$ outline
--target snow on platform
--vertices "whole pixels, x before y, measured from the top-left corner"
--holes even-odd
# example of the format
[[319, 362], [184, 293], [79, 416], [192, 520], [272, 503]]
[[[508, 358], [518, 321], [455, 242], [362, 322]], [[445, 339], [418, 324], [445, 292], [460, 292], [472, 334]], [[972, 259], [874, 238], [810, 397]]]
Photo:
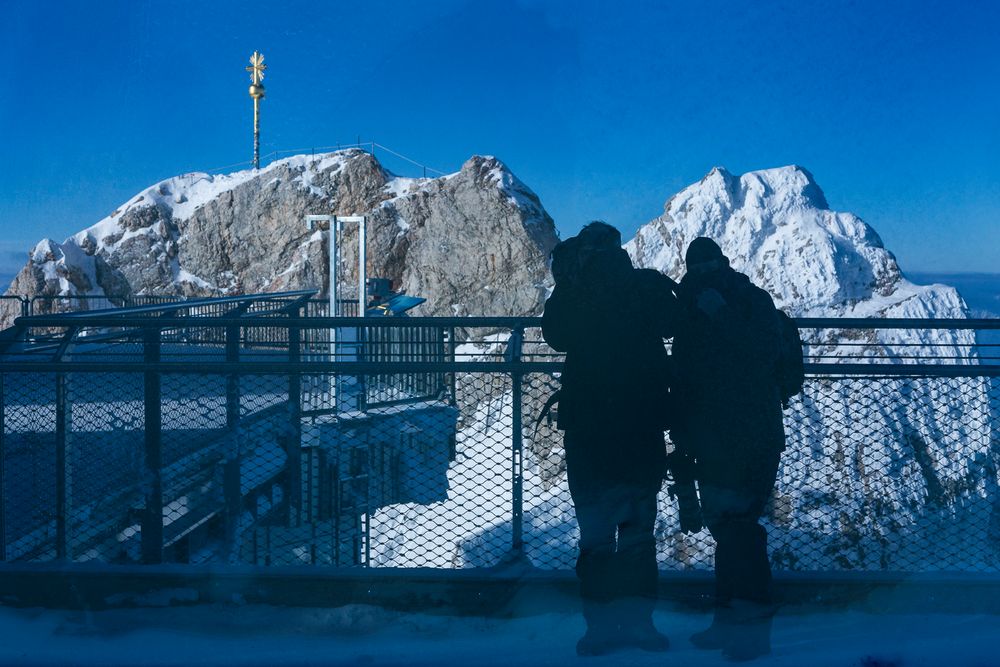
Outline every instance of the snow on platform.
[[[0, 608], [0, 664], [37, 665], [462, 665], [681, 665], [694, 667], [725, 664], [718, 653], [696, 650], [686, 638], [707, 625], [711, 615], [661, 603], [654, 621], [671, 639], [672, 649], [664, 655], [625, 650], [606, 657], [580, 659], [575, 654], [575, 643], [585, 626], [572, 598], [557, 600], [516, 600], [505, 617], [439, 615], [391, 611], [375, 606], [354, 604], [335, 608], [308, 608], [229, 604], [209, 604], [84, 611]], [[775, 619], [772, 635], [773, 654], [748, 664], [757, 665], [862, 667], [983, 666], [1000, 664], [995, 643], [1000, 617], [986, 614], [882, 614], [859, 611], [825, 610], [816, 606], [785, 607]]]

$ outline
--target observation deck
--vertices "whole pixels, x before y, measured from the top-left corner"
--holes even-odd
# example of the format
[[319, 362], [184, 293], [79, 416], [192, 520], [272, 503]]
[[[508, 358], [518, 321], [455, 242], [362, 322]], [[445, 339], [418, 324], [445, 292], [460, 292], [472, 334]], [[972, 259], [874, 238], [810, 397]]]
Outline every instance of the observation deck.
[[[386, 608], [503, 611], [512, 600], [548, 589], [572, 601], [576, 532], [562, 464], [561, 435], [548, 420], [534, 423], [558, 383], [563, 359], [541, 341], [539, 318], [328, 317], [328, 306], [309, 291], [22, 316], [0, 336], [0, 499], [0, 597], [19, 605], [104, 607], [140, 603], [154, 590], [193, 590], [188, 602], [239, 599], [262, 604], [376, 604]], [[800, 319], [807, 373], [805, 390], [784, 413], [788, 446], [765, 521], [779, 596], [790, 602], [867, 600], [912, 609], [996, 609], [1000, 548], [1000, 349], [997, 320], [886, 320]], [[712, 543], [707, 533], [682, 534], [673, 504], [663, 493], [657, 532], [663, 596], [702, 609], [711, 591]]]

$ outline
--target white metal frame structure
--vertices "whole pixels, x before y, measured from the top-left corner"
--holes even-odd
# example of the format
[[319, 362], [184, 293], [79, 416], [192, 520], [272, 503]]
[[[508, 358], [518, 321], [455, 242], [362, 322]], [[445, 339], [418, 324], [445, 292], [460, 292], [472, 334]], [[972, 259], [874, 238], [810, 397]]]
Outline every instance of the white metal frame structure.
[[[315, 230], [324, 222], [327, 226], [329, 263], [328, 272], [328, 293], [330, 317], [340, 316], [338, 305], [339, 297], [338, 274], [340, 263], [339, 253], [341, 249], [338, 240], [345, 224], [358, 224], [358, 317], [364, 317], [366, 310], [366, 216], [307, 215], [306, 223], [309, 230]], [[330, 354], [332, 360], [360, 360], [360, 330], [351, 326], [330, 329]], [[339, 376], [331, 379], [331, 392], [334, 405], [342, 409], [357, 409], [357, 404], [349, 399], [350, 391], [345, 391], [348, 378]], [[360, 379], [355, 378], [351, 384], [362, 388]], [[354, 352], [345, 354], [350, 349]]]

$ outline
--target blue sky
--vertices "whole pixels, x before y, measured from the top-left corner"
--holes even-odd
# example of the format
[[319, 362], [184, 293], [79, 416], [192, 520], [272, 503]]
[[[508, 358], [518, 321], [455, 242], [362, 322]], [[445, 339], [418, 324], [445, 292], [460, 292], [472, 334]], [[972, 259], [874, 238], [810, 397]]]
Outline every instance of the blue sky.
[[[564, 236], [595, 217], [617, 224], [627, 236], [660, 212], [667, 197], [720, 164], [735, 172], [793, 164], [804, 165], [815, 175], [833, 208], [855, 212], [876, 228], [905, 270], [1000, 272], [1000, 51], [994, 47], [1000, 27], [1000, 2], [489, 2], [485, 1], [232, 3], [226, 2], [55, 2], [4, 0], [0, 30], [0, 156], [0, 272], [23, 263], [27, 249], [44, 236], [61, 239], [97, 221], [138, 190], [170, 175], [242, 162], [251, 156], [251, 109], [244, 66], [254, 48], [266, 55], [268, 97], [263, 104], [263, 152], [372, 139], [449, 172], [473, 154], [496, 154], [539, 194]], [[405, 165], [387, 161], [387, 167], [406, 174]]]

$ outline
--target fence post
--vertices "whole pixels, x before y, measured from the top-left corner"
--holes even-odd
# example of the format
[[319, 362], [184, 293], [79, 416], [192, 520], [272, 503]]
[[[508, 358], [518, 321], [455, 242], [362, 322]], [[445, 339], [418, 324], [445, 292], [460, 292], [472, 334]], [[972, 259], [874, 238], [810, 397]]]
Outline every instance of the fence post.
[[[288, 492], [285, 499], [287, 510], [287, 526], [297, 525], [301, 506], [301, 378], [298, 370], [290, 370], [288, 377], [288, 424], [286, 448], [288, 472]], [[297, 307], [291, 311], [288, 320], [289, 350], [289, 364], [298, 364], [301, 360], [301, 308]]]
[[522, 458], [523, 450], [522, 417], [523, 377], [520, 367], [524, 328], [519, 326], [514, 329], [509, 340], [507, 353], [512, 366], [512, 451], [511, 462], [512, 484], [512, 533], [511, 556], [512, 560], [521, 560], [524, 556], [523, 531], [523, 471]]
[[240, 325], [227, 325], [225, 331], [225, 340], [226, 362], [234, 366], [234, 370], [226, 374], [226, 422], [228, 442], [223, 465], [223, 489], [225, 512], [225, 527], [226, 553], [232, 557], [232, 551], [237, 541], [238, 524], [241, 512], [241, 487], [240, 468], [241, 446], [239, 426], [241, 408], [240, 401], [240, 378], [235, 366], [239, 362], [240, 340]]
[[6, 562], [6, 504], [5, 500], [6, 496], [5, 469], [5, 425], [6, 423], [5, 404], [6, 397], [5, 392], [5, 374], [0, 373], [0, 562]]
[[457, 372], [455, 371], [456, 353], [457, 342], [455, 337], [456, 335], [456, 328], [452, 325], [448, 330], [447, 346], [446, 351], [446, 360], [452, 370], [447, 376], [448, 388], [450, 392], [450, 397], [449, 404], [453, 406], [457, 406]]
[[145, 507], [141, 522], [141, 546], [143, 562], [149, 564], [161, 563], [163, 559], [162, 419], [162, 392], [160, 372], [149, 369], [148, 365], [159, 363], [161, 355], [160, 344], [160, 330], [154, 325], [146, 328], [144, 332], [144, 362], [147, 366], [144, 373], [145, 475]]
[[56, 417], [55, 429], [56, 443], [55, 458], [56, 524], [56, 560], [65, 560], [70, 557], [68, 534], [68, 525], [70, 486], [70, 468], [68, 460], [68, 432], [71, 425], [69, 419], [70, 414], [67, 397], [67, 379], [64, 373], [60, 372], [55, 375], [56, 385], [55, 389]]

